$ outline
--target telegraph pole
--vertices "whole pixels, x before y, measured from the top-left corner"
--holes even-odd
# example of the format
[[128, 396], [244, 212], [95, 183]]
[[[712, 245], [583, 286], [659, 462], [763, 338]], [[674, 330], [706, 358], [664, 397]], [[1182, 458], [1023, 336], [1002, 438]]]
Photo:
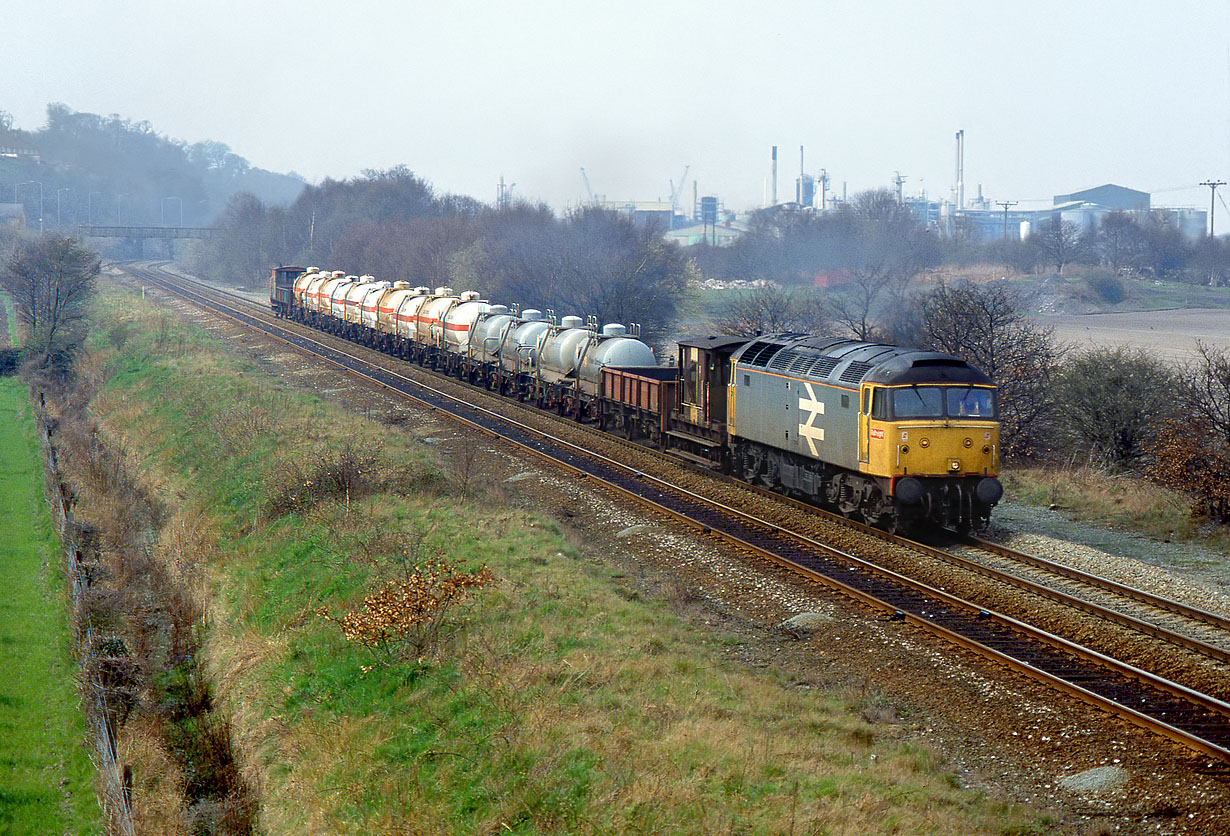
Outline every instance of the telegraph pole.
[[997, 201], [996, 204], [1003, 207], [1004, 215], [1003, 238], [1007, 240], [1008, 220], [1008, 211], [1010, 206], [1017, 205], [1018, 201]]
[[1199, 185], [1210, 187], [1211, 191], [1210, 208], [1210, 218], [1209, 237], [1214, 238], [1214, 225], [1215, 197], [1217, 186], [1226, 185], [1225, 181], [1210, 181], [1202, 181]]

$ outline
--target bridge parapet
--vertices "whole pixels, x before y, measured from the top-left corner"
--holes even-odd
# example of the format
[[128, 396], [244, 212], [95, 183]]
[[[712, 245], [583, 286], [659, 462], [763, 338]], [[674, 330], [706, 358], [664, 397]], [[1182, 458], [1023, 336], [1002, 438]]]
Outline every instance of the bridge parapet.
[[150, 226], [114, 226], [80, 225], [73, 228], [74, 234], [84, 237], [146, 239], [210, 239], [215, 237], [219, 229], [210, 227], [172, 227]]

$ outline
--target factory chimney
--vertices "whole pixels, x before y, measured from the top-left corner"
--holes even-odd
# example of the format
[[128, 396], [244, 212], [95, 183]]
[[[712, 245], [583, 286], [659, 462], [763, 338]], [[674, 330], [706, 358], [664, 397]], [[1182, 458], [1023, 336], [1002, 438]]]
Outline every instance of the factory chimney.
[[772, 148], [771, 181], [772, 179], [771, 206], [776, 206], [778, 202], [777, 189], [777, 153], [778, 149], [775, 144]]
[[964, 185], [963, 181], [964, 167], [964, 132], [962, 128], [956, 134], [956, 175], [955, 194], [956, 210], [964, 210]]

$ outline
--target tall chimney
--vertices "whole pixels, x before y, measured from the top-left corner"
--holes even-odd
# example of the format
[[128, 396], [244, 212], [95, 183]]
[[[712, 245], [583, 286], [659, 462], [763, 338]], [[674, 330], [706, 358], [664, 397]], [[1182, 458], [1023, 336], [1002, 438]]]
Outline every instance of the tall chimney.
[[962, 128], [956, 134], [956, 184], [955, 189], [956, 207], [959, 211], [964, 209], [964, 191], [963, 174], [964, 163], [963, 159], [964, 147], [964, 132]]
[[775, 144], [772, 148], [772, 155], [771, 176], [772, 184], [771, 199], [771, 206], [776, 206], [778, 202], [777, 193], [777, 153], [778, 149]]

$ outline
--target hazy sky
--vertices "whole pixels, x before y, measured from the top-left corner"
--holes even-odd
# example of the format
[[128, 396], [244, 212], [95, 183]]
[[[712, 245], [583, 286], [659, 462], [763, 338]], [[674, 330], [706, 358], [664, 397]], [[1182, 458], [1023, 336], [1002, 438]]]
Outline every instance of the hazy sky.
[[582, 165], [596, 192], [614, 199], [665, 199], [687, 164], [702, 194], [718, 194], [729, 209], [760, 206], [769, 172], [770, 145], [779, 145], [779, 196], [792, 195], [802, 143], [809, 173], [826, 167], [837, 193], [889, 185], [896, 170], [906, 176], [906, 193], [948, 196], [954, 179], [954, 133], [966, 131], [966, 195], [1028, 203], [1108, 181], [1153, 192], [1155, 205], [1209, 205], [1202, 179], [1230, 180], [1230, 4], [1227, 0], [1147, 2], [1084, 0], [841, 2], [684, 2], [628, 0], [605, 2], [300, 0], [169, 2], [165, 0], [0, 0], [0, 105], [24, 129], [41, 127], [49, 101], [74, 109], [150, 121], [157, 132], [191, 142], [215, 138], [263, 169], [298, 172], [313, 182], [404, 163], [439, 189], [493, 201], [499, 176], [516, 183], [516, 197], [545, 200], [560, 209], [583, 199]]

